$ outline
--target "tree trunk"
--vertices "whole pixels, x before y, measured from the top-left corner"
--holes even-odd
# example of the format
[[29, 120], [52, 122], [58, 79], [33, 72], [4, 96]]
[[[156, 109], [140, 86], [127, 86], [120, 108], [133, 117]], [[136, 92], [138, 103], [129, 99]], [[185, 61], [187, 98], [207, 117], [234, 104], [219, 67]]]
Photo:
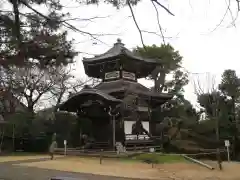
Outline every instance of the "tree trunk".
[[236, 101], [234, 96], [230, 97], [232, 98], [233, 108], [233, 121], [235, 124], [235, 128], [232, 146], [233, 146], [233, 158], [236, 159], [237, 157], [237, 150], [238, 134], [239, 130], [238, 129], [238, 121], [236, 117], [236, 107], [235, 103]]
[[155, 92], [157, 92], [161, 93], [163, 91], [166, 77], [166, 73], [162, 70], [160, 72], [159, 70], [160, 76], [156, 75], [158, 76], [154, 77], [154, 88]]
[[[220, 148], [218, 146], [217, 148], [216, 156], [218, 163], [220, 171], [221, 170], [222, 170], [221, 156], [220, 152]], [[219, 145], [219, 121], [217, 116], [216, 118], [216, 138]]]
[[21, 39], [20, 24], [19, 11], [18, 7], [19, 3], [18, 0], [11, 0], [11, 2], [13, 6], [14, 17], [15, 23], [15, 29], [16, 37], [20, 46], [21, 43]]
[[165, 82], [166, 74], [164, 67], [159, 66], [158, 65], [152, 73], [152, 77], [154, 81], [154, 88], [155, 92], [162, 92], [164, 87]]
[[66, 92], [64, 91], [60, 92], [60, 95], [58, 96], [56, 104], [54, 108], [54, 112], [57, 112], [59, 106], [62, 100], [63, 94]]
[[219, 118], [218, 109], [219, 105], [218, 102], [216, 102], [217, 101], [219, 100], [215, 100], [215, 101], [215, 105], [217, 106], [213, 107], [214, 116], [215, 120], [215, 127], [216, 135], [216, 139], [218, 143], [216, 151], [216, 156], [218, 163], [219, 169], [222, 170], [222, 165], [220, 152], [219, 143], [219, 138], [220, 140], [219, 135], [219, 120], [218, 116]]
[[34, 111], [34, 105], [30, 100], [28, 103], [28, 107], [27, 107], [29, 115], [28, 124], [30, 125], [32, 122], [34, 118], [34, 114], [35, 116]]
[[236, 101], [234, 96], [230, 97], [232, 98], [233, 108], [233, 120], [235, 123], [236, 128], [238, 128], [238, 120], [236, 118], [236, 112], [235, 101]]
[[34, 110], [33, 105], [28, 105], [28, 107], [27, 108], [29, 113], [34, 114]]
[[157, 77], [154, 77], [154, 91], [157, 92], [158, 90], [157, 81]]
[[163, 69], [162, 71], [161, 69], [160, 73], [160, 77], [158, 79], [158, 84], [159, 84], [158, 88], [158, 92], [162, 93], [161, 92], [163, 91], [165, 84], [166, 74]]

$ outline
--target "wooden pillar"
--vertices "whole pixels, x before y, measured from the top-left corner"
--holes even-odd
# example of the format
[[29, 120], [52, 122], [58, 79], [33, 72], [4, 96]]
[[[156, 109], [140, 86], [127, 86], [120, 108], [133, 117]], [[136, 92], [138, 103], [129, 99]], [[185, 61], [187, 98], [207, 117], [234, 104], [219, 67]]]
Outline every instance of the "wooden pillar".
[[112, 110], [110, 105], [109, 109], [109, 112], [108, 113], [111, 119], [112, 127], [112, 144], [113, 150], [115, 150], [116, 136], [116, 124], [115, 117], [116, 119], [115, 114], [112, 114]]
[[120, 114], [122, 126], [122, 132], [123, 130], [122, 134], [123, 132], [123, 136], [122, 139], [123, 137], [122, 142], [125, 146], [126, 137], [125, 128], [124, 110], [124, 106], [122, 105], [120, 109]]
[[112, 130], [113, 134], [113, 143], [112, 141], [113, 145], [113, 150], [115, 150], [116, 138], [116, 126], [115, 115], [112, 115], [112, 126], [113, 132]]
[[149, 134], [151, 135], [155, 134], [154, 133], [153, 127], [155, 126], [152, 121], [152, 110], [150, 106], [151, 102], [151, 97], [149, 97], [148, 102], [148, 113], [149, 127]]

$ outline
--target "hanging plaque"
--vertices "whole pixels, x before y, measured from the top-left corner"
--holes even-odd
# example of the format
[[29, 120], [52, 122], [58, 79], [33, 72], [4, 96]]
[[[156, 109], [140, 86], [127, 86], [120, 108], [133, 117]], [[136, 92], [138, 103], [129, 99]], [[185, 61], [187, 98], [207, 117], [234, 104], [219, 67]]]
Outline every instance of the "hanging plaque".
[[123, 78], [128, 79], [135, 80], [136, 79], [135, 74], [130, 72], [122, 71], [122, 74]]
[[106, 80], [111, 79], [119, 78], [120, 76], [120, 72], [118, 71], [113, 71], [111, 72], [105, 73], [105, 78]]

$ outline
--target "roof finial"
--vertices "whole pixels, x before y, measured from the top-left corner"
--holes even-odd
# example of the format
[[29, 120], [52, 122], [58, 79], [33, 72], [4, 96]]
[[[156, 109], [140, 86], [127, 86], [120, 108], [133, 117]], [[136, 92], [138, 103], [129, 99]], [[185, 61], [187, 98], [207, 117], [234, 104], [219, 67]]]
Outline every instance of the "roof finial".
[[117, 43], [122, 43], [122, 40], [119, 38], [117, 38]]
[[123, 41], [119, 38], [117, 38], [117, 42], [113, 45], [115, 46], [122, 47], [125, 45], [121, 42]]

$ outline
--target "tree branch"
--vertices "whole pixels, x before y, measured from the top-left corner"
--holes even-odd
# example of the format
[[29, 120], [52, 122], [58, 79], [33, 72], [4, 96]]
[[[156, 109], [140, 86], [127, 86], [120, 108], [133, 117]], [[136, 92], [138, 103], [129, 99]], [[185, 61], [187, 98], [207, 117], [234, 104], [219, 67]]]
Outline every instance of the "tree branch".
[[151, 1], [153, 6], [154, 6], [157, 16], [157, 20], [160, 33], [161, 33], [162, 39], [164, 44], [166, 44], [165, 41], [165, 39], [161, 25], [160, 26], [159, 14], [158, 10], [156, 6], [153, 1]]
[[132, 16], [133, 19], [136, 26], [138, 30], [140, 35], [141, 41], [142, 44], [144, 49], [145, 49], [144, 41], [143, 40], [143, 36], [140, 28], [135, 17], [132, 7], [129, 1], [130, 0], [127, 0], [127, 4], [131, 12]]
[[210, 33], [212, 33], [221, 25], [225, 18], [229, 10], [231, 2], [231, 0], [228, 0], [228, 3], [227, 8], [221, 20], [220, 21], [213, 30], [210, 31]]
[[[157, 33], [157, 32], [145, 30], [140, 30], [144, 33], [152, 34], [158, 36], [162, 38], [162, 35]], [[174, 37], [168, 36], [164, 36], [165, 40], [168, 39], [178, 38], [179, 33], [175, 36], [177, 37], [172, 36]]]
[[150, 0], [156, 3], [166, 11], [170, 14], [170, 15], [175, 16], [171, 11], [159, 2], [157, 1], [159, 0]]
[[238, 5], [237, 9], [238, 8], [236, 16], [234, 17], [231, 9], [230, 6], [229, 7], [228, 4], [227, 0], [225, 0], [226, 4], [228, 7], [228, 10], [230, 14], [232, 21], [230, 24], [235, 27], [236, 27], [236, 24], [235, 23], [238, 17], [238, 14], [240, 10], [239, 9], [239, 3], [236, 5]]
[[[94, 36], [102, 36], [107, 34], [97, 34], [91, 33], [84, 31], [83, 31], [79, 29], [67, 22], [63, 22], [59, 21], [57, 22], [60, 23], [67, 28], [78, 32], [83, 34], [88, 35], [93, 38], [93, 39], [102, 43], [103, 44], [108, 45]], [[23, 0], [19, 0], [20, 2], [28, 8], [30, 9], [40, 16], [44, 18], [48, 21], [55, 21], [50, 18], [46, 16], [29, 5], [28, 3]], [[117, 34], [112, 34], [115, 35]]]
[[237, 4], [238, 11], [240, 11], [240, 1], [238, 0], [236, 0]]
[[60, 22], [73, 21], [89, 21], [94, 22], [91, 20], [98, 19], [102, 19], [110, 17], [110, 15], [106, 16], [96, 16], [88, 18], [72, 18], [63, 20]]

